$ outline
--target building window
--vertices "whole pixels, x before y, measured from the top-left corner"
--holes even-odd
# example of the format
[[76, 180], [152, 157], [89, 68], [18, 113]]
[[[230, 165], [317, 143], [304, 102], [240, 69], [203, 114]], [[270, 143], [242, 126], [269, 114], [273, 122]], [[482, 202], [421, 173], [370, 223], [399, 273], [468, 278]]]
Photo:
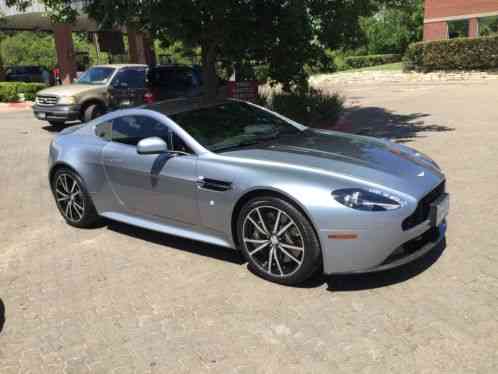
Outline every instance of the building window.
[[455, 21], [452, 21], [448, 22], [448, 29], [449, 37], [450, 39], [457, 38], [468, 37], [469, 35], [469, 20], [459, 20]]
[[498, 35], [498, 16], [490, 16], [492, 17], [487, 17], [479, 18], [479, 36], [489, 36]]

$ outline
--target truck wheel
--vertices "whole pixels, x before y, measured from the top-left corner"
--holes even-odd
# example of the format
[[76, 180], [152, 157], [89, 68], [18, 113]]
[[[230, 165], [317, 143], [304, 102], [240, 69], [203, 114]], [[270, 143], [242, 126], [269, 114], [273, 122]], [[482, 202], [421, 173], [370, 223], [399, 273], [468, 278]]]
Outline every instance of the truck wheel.
[[84, 122], [88, 122], [94, 119], [99, 117], [105, 113], [104, 107], [102, 105], [98, 104], [90, 104], [84, 109], [83, 114], [83, 120]]
[[48, 121], [51, 126], [57, 129], [59, 129], [63, 127], [65, 123], [64, 121], [58, 121], [50, 120], [52, 121]]

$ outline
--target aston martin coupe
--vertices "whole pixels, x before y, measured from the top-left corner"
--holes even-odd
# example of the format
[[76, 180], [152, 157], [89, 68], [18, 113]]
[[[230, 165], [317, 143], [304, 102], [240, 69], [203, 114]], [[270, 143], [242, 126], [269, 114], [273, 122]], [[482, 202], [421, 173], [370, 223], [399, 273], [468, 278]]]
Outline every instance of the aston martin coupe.
[[77, 227], [91, 227], [102, 217], [149, 229], [208, 243], [218, 246], [240, 250], [255, 273], [268, 280], [289, 285], [299, 284], [317, 272], [329, 274], [379, 271], [399, 266], [420, 258], [444, 239], [450, 200], [445, 188], [445, 176], [432, 159], [408, 147], [386, 140], [309, 128], [259, 106], [246, 102], [231, 100], [204, 105], [199, 101], [179, 99], [140, 108], [115, 111], [85, 124], [65, 129], [51, 142], [49, 156], [49, 179], [57, 207], [68, 224]]

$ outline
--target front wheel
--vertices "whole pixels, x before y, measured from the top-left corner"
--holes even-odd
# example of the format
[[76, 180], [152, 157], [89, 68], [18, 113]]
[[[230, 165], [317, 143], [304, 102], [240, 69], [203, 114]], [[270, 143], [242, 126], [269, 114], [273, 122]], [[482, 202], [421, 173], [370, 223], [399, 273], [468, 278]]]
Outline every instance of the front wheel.
[[60, 212], [67, 223], [73, 226], [81, 228], [88, 228], [92, 227], [98, 222], [99, 218], [97, 212], [80, 176], [70, 169], [63, 168], [56, 171], [52, 179], [52, 190], [56, 204]]
[[251, 268], [260, 276], [271, 281], [287, 285], [298, 285], [312, 276], [321, 265], [321, 253], [319, 241], [311, 224], [301, 211], [286, 201], [275, 197], [259, 197], [249, 201], [242, 209], [239, 216], [237, 226], [237, 233], [241, 249]]
[[105, 108], [100, 104], [91, 104], [84, 108], [82, 115], [82, 119], [84, 122], [88, 122], [103, 115], [105, 112]]

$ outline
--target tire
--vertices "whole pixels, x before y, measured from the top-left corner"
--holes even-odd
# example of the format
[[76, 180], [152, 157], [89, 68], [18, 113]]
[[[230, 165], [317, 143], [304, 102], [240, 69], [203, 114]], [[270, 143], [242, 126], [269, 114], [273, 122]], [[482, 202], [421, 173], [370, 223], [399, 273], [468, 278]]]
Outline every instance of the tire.
[[100, 218], [82, 179], [77, 173], [68, 168], [61, 168], [55, 172], [51, 181], [51, 185], [52, 191], [58, 210], [69, 225], [80, 228], [91, 228], [96, 226]]
[[54, 127], [55, 128], [62, 128], [65, 124], [65, 122], [63, 121], [55, 121], [51, 120], [53, 121], [48, 121], [50, 125]]
[[101, 104], [95, 103], [94, 104], [90, 104], [84, 108], [82, 114], [82, 118], [83, 122], [88, 122], [103, 115], [105, 111], [105, 109]]
[[[301, 211], [287, 201], [276, 197], [269, 196], [255, 198], [246, 203], [240, 211], [237, 221], [237, 236], [240, 248], [251, 269], [258, 275], [265, 279], [273, 282], [291, 286], [299, 285], [314, 275], [321, 265], [321, 251], [318, 238], [310, 222]], [[260, 224], [263, 219], [264, 225]]]

